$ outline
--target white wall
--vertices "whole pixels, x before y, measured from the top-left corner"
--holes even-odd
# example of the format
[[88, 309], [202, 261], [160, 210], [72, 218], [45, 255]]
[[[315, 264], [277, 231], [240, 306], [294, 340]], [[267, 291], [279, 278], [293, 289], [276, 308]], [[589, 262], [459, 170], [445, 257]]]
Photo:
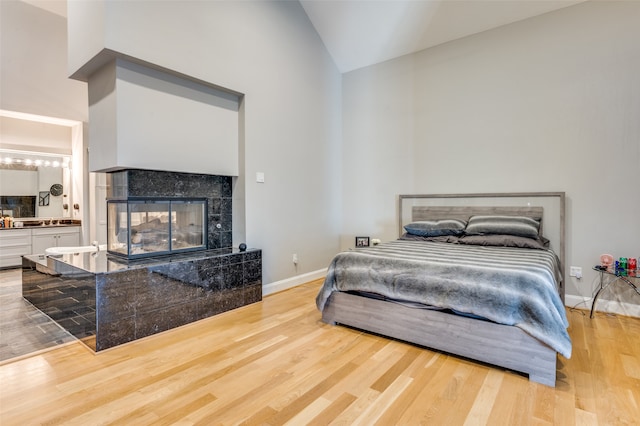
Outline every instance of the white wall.
[[[606, 251], [616, 256], [640, 256], [640, 198], [638, 194], [638, 167], [640, 163], [640, 43], [640, 2], [587, 2], [350, 73], [344, 75], [344, 181], [348, 183], [343, 194], [345, 234], [363, 233], [388, 239], [397, 237], [392, 207], [395, 195], [401, 192], [432, 193], [534, 191], [565, 191], [567, 195], [567, 266], [582, 266], [585, 277], [579, 282], [573, 277], [568, 284], [568, 294], [590, 297], [597, 275], [590, 269]], [[639, 305], [640, 297], [629, 290], [608, 296]]]
[[[238, 133], [245, 160], [239, 170], [246, 172], [238, 182], [245, 185], [246, 237], [249, 246], [263, 249], [263, 281], [268, 284], [325, 268], [338, 248], [337, 236], [340, 230], [341, 118], [340, 98], [341, 94], [340, 75], [298, 2], [180, 2], [176, 1], [106, 2], [69, 2], [70, 72], [82, 78], [77, 68], [99, 52], [96, 42], [101, 40], [104, 48], [243, 94], [240, 122], [244, 124]], [[265, 173], [265, 183], [256, 183], [256, 171]], [[297, 266], [291, 261], [294, 253], [298, 254], [299, 262]], [[189, 151], [190, 145], [185, 141], [184, 149]]]
[[0, 109], [86, 122], [88, 117], [87, 90], [85, 83], [67, 79], [67, 53], [66, 21], [63, 17], [22, 2], [14, 0], [1, 0], [0, 5], [0, 57], [1, 61], [0, 84]]

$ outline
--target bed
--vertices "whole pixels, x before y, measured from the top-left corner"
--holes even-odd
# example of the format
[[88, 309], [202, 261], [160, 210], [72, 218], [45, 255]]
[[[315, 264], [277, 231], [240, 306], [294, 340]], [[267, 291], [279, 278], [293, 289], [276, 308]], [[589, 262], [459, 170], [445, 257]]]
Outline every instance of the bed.
[[[400, 239], [372, 247], [358, 248], [338, 254], [330, 264], [325, 281], [316, 298], [324, 323], [341, 324], [501, 367], [528, 375], [531, 381], [555, 387], [557, 355], [571, 357], [571, 341], [567, 332], [568, 324], [564, 307], [564, 282], [562, 270], [564, 259], [564, 193], [409, 195], [399, 197]], [[551, 199], [557, 204], [552, 249], [548, 248], [543, 232], [545, 213], [543, 206], [531, 206], [531, 200]], [[403, 203], [407, 200], [444, 200], [444, 205], [411, 205], [409, 224], [403, 217]], [[505, 229], [519, 233], [523, 222], [527, 233], [525, 244], [520, 236], [510, 239], [495, 238]], [[426, 224], [429, 232], [422, 234], [411, 227]], [[482, 205], [482, 200], [499, 201], [498, 205]], [[459, 205], [464, 198], [471, 205]], [[529, 222], [537, 224], [529, 229]], [[538, 242], [529, 244], [528, 239]], [[511, 205], [503, 200], [512, 200]]]

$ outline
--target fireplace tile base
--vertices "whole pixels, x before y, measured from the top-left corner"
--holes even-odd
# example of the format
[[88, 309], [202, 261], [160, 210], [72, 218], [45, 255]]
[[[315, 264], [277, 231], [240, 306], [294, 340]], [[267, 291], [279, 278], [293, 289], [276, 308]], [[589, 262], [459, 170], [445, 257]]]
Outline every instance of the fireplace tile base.
[[199, 252], [190, 256], [185, 254], [148, 259], [144, 262], [109, 268], [95, 267], [112, 263], [98, 257], [108, 255], [103, 252], [85, 256], [86, 262], [73, 255], [65, 255], [61, 258], [46, 258], [36, 255], [23, 257], [23, 297], [95, 351], [99, 351], [174, 328], [236, 308], [260, 301], [262, 297], [262, 250], [250, 249], [244, 252], [222, 249]]

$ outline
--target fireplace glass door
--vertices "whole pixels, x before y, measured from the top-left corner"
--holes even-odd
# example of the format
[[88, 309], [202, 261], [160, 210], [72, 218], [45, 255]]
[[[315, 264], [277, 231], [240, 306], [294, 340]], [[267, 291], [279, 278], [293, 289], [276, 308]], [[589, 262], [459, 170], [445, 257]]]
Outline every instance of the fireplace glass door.
[[130, 199], [125, 201], [108, 201], [108, 251], [113, 254], [134, 258], [192, 250], [201, 250], [206, 249], [206, 200], [188, 200]]

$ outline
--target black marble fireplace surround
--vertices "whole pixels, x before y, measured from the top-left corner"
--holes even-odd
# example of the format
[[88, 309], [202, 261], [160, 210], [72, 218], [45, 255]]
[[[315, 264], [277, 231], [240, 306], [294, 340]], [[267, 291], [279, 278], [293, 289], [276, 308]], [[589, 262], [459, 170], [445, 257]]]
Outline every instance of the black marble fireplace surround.
[[206, 198], [208, 206], [208, 242], [207, 248], [212, 249], [231, 247], [233, 243], [232, 238], [232, 178], [227, 176], [133, 169], [107, 173], [107, 199], [114, 200], [123, 200], [136, 197], [181, 198]]
[[160, 255], [131, 260], [111, 255], [104, 251], [67, 254], [55, 257], [40, 255], [23, 256], [23, 297], [96, 352], [107, 349], [218, 314], [229, 310], [260, 301], [262, 297], [262, 252], [258, 249], [239, 250], [232, 248], [232, 177], [142, 170], [123, 170], [108, 174], [107, 198], [120, 200], [135, 197], [206, 198], [208, 207], [208, 244], [206, 250]]

